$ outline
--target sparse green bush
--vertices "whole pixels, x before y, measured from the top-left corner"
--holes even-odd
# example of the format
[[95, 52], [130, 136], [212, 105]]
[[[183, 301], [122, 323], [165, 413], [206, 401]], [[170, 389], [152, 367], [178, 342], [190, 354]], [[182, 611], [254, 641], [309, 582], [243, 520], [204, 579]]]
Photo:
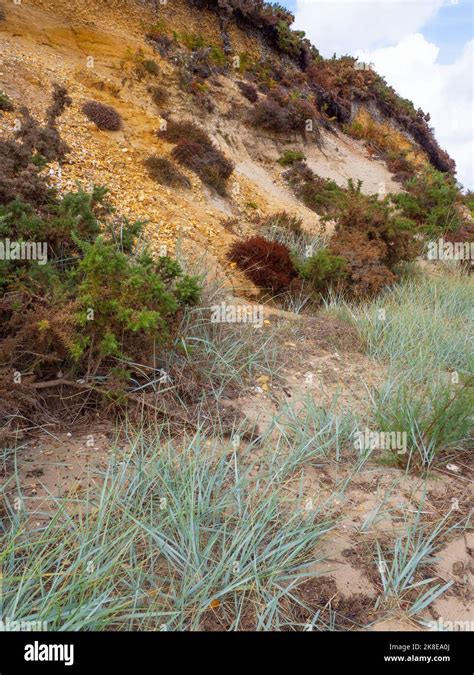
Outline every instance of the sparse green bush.
[[100, 129], [106, 131], [119, 131], [122, 127], [122, 119], [118, 112], [111, 106], [96, 101], [90, 100], [83, 105], [82, 110], [85, 115]]
[[302, 162], [306, 159], [305, 154], [299, 151], [289, 150], [285, 150], [281, 156], [278, 160], [279, 164], [284, 167], [292, 165], [297, 162]]
[[145, 59], [143, 62], [143, 66], [145, 70], [148, 74], [153, 75], [155, 76], [159, 74], [160, 70], [158, 65], [155, 60], [151, 59]]

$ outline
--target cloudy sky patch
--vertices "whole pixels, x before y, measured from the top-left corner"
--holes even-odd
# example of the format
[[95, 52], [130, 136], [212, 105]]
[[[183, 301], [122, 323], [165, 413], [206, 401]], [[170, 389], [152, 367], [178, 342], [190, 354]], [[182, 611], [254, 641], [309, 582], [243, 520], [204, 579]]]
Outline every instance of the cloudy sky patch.
[[375, 64], [375, 68], [403, 97], [411, 99], [416, 107], [430, 113], [437, 140], [456, 161], [459, 181], [466, 187], [474, 190], [473, 159], [473, 62], [474, 42], [472, 33], [474, 4], [469, 0], [288, 0], [287, 4], [295, 13], [295, 28], [304, 30], [323, 56], [350, 54]]

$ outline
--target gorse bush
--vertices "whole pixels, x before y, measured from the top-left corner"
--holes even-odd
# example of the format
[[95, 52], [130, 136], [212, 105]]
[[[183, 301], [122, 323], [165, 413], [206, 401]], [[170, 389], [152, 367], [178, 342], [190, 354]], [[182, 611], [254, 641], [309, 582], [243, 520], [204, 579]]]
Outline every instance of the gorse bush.
[[336, 288], [339, 283], [345, 278], [346, 274], [347, 259], [341, 256], [333, 255], [328, 249], [320, 248], [315, 254], [309, 257], [302, 262], [294, 258], [295, 267], [302, 278], [315, 293], [321, 294], [326, 292], [331, 288]]
[[404, 186], [406, 191], [393, 196], [392, 200], [401, 210], [406, 217], [416, 222], [425, 233], [431, 236], [441, 235], [447, 232], [455, 233], [464, 223], [459, 209], [461, 197], [455, 181], [452, 177], [430, 168], [426, 169], [408, 181]]
[[[167, 257], [154, 261], [146, 249], [133, 255], [133, 242], [140, 233], [142, 224], [123, 221], [115, 226], [111, 223], [101, 235], [100, 213], [107, 208], [104, 191], [96, 189], [93, 193], [70, 193], [58, 202], [51, 202], [41, 215], [35, 213], [32, 207], [17, 201], [3, 207], [0, 216], [12, 239], [47, 242], [48, 258], [47, 263], [38, 265], [37, 261], [2, 261], [2, 289], [5, 294], [17, 293], [14, 306], [8, 306], [2, 313], [2, 330], [4, 339], [8, 338], [10, 367], [22, 372], [34, 373], [35, 377], [47, 377], [49, 362], [58, 360], [66, 371], [90, 375], [92, 364], [95, 372], [100, 372], [100, 363], [104, 357], [112, 355], [125, 359], [146, 355], [154, 342], [165, 342], [170, 333], [169, 324], [181, 305], [196, 301], [198, 294], [197, 281], [183, 276], [178, 264]], [[28, 339], [42, 345], [45, 359], [32, 359], [24, 349], [27, 334]], [[69, 316], [64, 321], [64, 309], [71, 308]], [[58, 324], [60, 316], [63, 326]]]
[[155, 156], [150, 156], [143, 162], [151, 178], [160, 184], [175, 187], [191, 187], [191, 184], [187, 177], [169, 160], [167, 158]]
[[421, 242], [415, 238], [416, 228], [414, 222], [399, 215], [388, 200], [379, 200], [376, 195], [364, 195], [361, 190], [361, 182], [356, 185], [350, 180], [347, 189], [342, 193], [339, 207], [336, 216], [336, 226], [334, 234], [330, 241], [329, 248], [333, 254], [343, 256], [348, 261], [347, 272], [347, 280], [350, 286], [349, 290], [357, 295], [369, 295], [379, 292], [383, 286], [391, 283], [396, 279], [395, 268], [399, 262], [413, 260], [421, 250]]
[[[119, 218], [106, 198], [106, 189], [96, 187], [92, 192], [76, 191], [59, 197], [47, 186], [45, 174], [29, 172], [41, 189], [41, 199], [29, 192], [30, 204], [25, 199], [25, 180], [22, 172], [8, 183], [9, 192], [3, 190], [0, 208], [0, 234], [12, 241], [28, 244], [29, 256], [6, 256], [0, 262], [0, 321], [0, 379], [5, 390], [2, 414], [16, 415], [20, 410], [31, 410], [37, 403], [34, 394], [58, 379], [58, 371], [65, 373], [59, 379], [80, 388], [76, 379], [81, 379], [84, 387], [106, 396], [125, 390], [134, 370], [134, 364], [153, 362], [155, 350], [172, 336], [174, 320], [182, 308], [197, 301], [199, 294], [198, 279], [184, 275], [177, 262], [167, 257], [154, 260], [146, 248], [134, 249], [143, 224]], [[44, 156], [63, 156], [65, 149], [52, 125], [69, 100], [64, 90], [57, 89], [48, 114], [49, 127], [43, 128], [25, 111], [24, 116], [28, 123], [23, 126], [17, 138], [1, 142], [0, 152], [9, 149], [14, 169], [19, 156], [26, 167], [36, 167], [32, 160], [40, 147]], [[13, 374], [19, 372], [21, 381], [12, 388]]]
[[122, 119], [118, 112], [111, 106], [96, 101], [90, 100], [83, 105], [82, 110], [86, 117], [93, 122], [100, 129], [106, 131], [119, 131], [122, 127]]
[[354, 229], [350, 229], [332, 237], [329, 246], [330, 253], [346, 261], [345, 266], [347, 284], [345, 290], [357, 296], [369, 296], [374, 295], [381, 291], [383, 287], [393, 283], [396, 279], [395, 275], [384, 262], [387, 256], [387, 245], [381, 240], [371, 239], [364, 232]]
[[204, 183], [212, 187], [220, 194], [225, 194], [227, 181], [233, 171], [233, 164], [214, 144], [206, 132], [192, 122], [180, 122], [168, 121], [166, 129], [159, 131], [158, 135], [176, 146], [172, 152], [173, 159], [195, 172]]
[[285, 246], [274, 241], [270, 241], [260, 236], [253, 236], [246, 240], [237, 242], [232, 245], [228, 255], [229, 259], [237, 264], [240, 269], [244, 271], [247, 277], [259, 287], [276, 292], [287, 290], [290, 285], [297, 277], [297, 273], [292, 262], [289, 249]]

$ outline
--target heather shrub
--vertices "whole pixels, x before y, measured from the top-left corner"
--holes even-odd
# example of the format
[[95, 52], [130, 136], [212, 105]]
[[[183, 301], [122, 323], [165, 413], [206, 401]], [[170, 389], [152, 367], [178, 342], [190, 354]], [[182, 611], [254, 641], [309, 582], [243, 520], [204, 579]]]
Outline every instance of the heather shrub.
[[158, 64], [154, 60], [150, 59], [139, 58], [135, 66], [135, 73], [137, 78], [140, 82], [148, 76], [148, 75], [155, 76], [159, 75], [160, 71]]
[[164, 58], [168, 56], [170, 51], [173, 44], [173, 39], [167, 35], [152, 27], [146, 34], [146, 38], [151, 42], [153, 46], [160, 55], [160, 56]]
[[289, 133], [292, 129], [292, 124], [289, 110], [280, 105], [277, 101], [267, 97], [259, 102], [255, 107], [251, 113], [250, 120], [253, 126], [277, 133]]
[[171, 161], [164, 157], [150, 156], [143, 162], [151, 178], [160, 184], [172, 187], [191, 187], [190, 181], [188, 179]]
[[151, 86], [148, 90], [151, 95], [153, 102], [158, 106], [160, 106], [167, 102], [169, 98], [169, 94], [166, 88], [162, 86]]
[[206, 147], [194, 142], [181, 140], [172, 151], [172, 155], [175, 160], [192, 170], [199, 176], [204, 183], [212, 187], [220, 194], [225, 194], [226, 188], [226, 183], [233, 170], [233, 165], [215, 146]]
[[61, 161], [66, 155], [69, 150], [67, 144], [63, 142], [57, 128], [57, 121], [64, 111], [72, 102], [64, 87], [56, 85], [53, 87], [52, 100], [46, 112], [46, 118], [44, 126], [34, 118], [26, 107], [22, 107], [18, 110], [23, 120], [20, 127], [11, 137], [0, 140], [0, 164], [2, 168], [0, 175], [0, 204], [6, 204], [17, 199], [30, 203], [37, 207], [47, 202], [50, 197], [51, 189], [41, 171], [47, 161]]
[[278, 162], [282, 167], [290, 166], [297, 162], [303, 162], [306, 158], [303, 153], [299, 151], [289, 150], [285, 150], [279, 159], [278, 158]]
[[213, 147], [212, 141], [205, 130], [194, 123], [189, 121], [181, 121], [167, 120], [166, 128], [157, 132], [157, 135], [170, 143], [175, 144], [182, 140], [196, 143], [206, 147]]
[[388, 153], [386, 160], [387, 167], [390, 172], [394, 174], [393, 179], [405, 185], [414, 175], [415, 171], [412, 162], [402, 153]]
[[277, 87], [268, 93], [267, 97], [257, 103], [250, 115], [250, 122], [254, 126], [278, 133], [300, 133], [304, 138], [309, 131], [316, 143], [320, 143], [321, 139], [319, 127], [320, 118], [317, 110], [308, 100], [301, 96], [301, 92], [295, 90], [289, 93], [282, 87]]
[[260, 236], [253, 236], [246, 240], [237, 242], [232, 245], [228, 255], [229, 259], [237, 264], [237, 265], [255, 285], [275, 293], [287, 290], [297, 277], [297, 273], [292, 262], [289, 249], [285, 246], [274, 241], [269, 241]]
[[255, 86], [251, 83], [242, 81], [238, 81], [237, 84], [243, 96], [250, 102], [254, 103], [258, 101], [258, 92]]
[[122, 119], [118, 112], [111, 106], [96, 101], [90, 100], [83, 105], [82, 110], [83, 112], [90, 121], [94, 122], [99, 129], [107, 131], [117, 131], [121, 129], [122, 125]]
[[320, 294], [325, 292], [332, 287], [337, 287], [346, 276], [346, 272], [347, 260], [343, 257], [334, 254], [326, 248], [320, 248], [315, 254], [303, 261], [295, 260], [295, 266], [299, 274], [313, 291]]
[[0, 90], [0, 110], [5, 111], [9, 111], [13, 110], [14, 107], [12, 102], [8, 95], [4, 92]]
[[220, 194], [225, 194], [227, 181], [233, 170], [233, 164], [214, 144], [206, 132], [192, 122], [177, 122], [169, 121], [166, 129], [157, 133], [169, 142], [177, 144], [172, 153], [173, 159], [195, 172], [204, 183], [212, 187]]

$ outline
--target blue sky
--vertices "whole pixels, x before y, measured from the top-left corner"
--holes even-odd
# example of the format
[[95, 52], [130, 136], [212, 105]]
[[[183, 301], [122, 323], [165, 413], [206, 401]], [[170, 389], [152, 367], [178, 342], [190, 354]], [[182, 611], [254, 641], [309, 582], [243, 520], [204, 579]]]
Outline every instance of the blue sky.
[[324, 56], [329, 58], [335, 52], [339, 55], [348, 53], [375, 64], [376, 69], [403, 96], [412, 100], [416, 106], [430, 113], [437, 140], [456, 160], [459, 180], [466, 187], [474, 189], [472, 120], [473, 116], [473, 57], [474, 51], [473, 28], [474, 0], [280, 0], [281, 4], [292, 10], [296, 17], [294, 28], [303, 30]]
[[474, 3], [470, 0], [459, 0], [458, 4], [448, 4], [442, 7], [436, 15], [422, 28], [421, 32], [428, 40], [433, 42], [440, 47], [440, 51], [438, 59], [439, 63], [452, 63], [462, 52], [463, 45], [473, 37], [474, 10]]

